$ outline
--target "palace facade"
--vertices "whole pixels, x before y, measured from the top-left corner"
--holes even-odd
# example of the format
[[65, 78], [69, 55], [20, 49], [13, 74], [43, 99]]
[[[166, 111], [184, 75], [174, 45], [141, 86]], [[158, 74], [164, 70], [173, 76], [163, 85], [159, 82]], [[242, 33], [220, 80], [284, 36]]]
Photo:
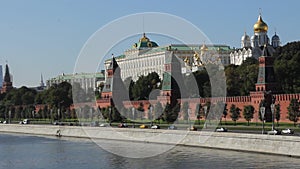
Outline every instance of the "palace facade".
[[[166, 62], [166, 58], [170, 51], [179, 58], [181, 59], [181, 67], [182, 73], [187, 73], [193, 71], [197, 71], [201, 65], [206, 63], [213, 62], [219, 62], [225, 65], [230, 65], [230, 54], [231, 50], [229, 46], [225, 45], [210, 45], [202, 44], [204, 45], [196, 44], [192, 45], [178, 44], [172, 44], [164, 46], [160, 46], [155, 42], [150, 40], [144, 33], [137, 43], [134, 43], [132, 47], [124, 52], [124, 54], [116, 57], [115, 58], [121, 70], [121, 77], [123, 81], [127, 78], [131, 78], [135, 82], [139, 76], [143, 75], [147, 75], [148, 73], [155, 72], [162, 78], [164, 71], [164, 66]], [[112, 60], [113, 59], [109, 59], [105, 61], [105, 65], [106, 69], [108, 68]]]

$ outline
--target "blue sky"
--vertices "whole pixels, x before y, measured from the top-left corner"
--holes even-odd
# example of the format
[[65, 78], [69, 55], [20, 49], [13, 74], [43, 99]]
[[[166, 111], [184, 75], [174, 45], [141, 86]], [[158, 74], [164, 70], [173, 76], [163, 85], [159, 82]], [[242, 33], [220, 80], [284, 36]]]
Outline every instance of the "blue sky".
[[200, 0], [196, 1], [165, 1], [157, 0], [145, 1], [141, 0], [121, 1], [110, 0], [110, 1], [89, 0], [85, 1], [81, 0], [25, 0], [0, 0], [0, 64], [4, 65], [7, 60], [13, 75], [14, 86], [19, 87], [23, 85], [30, 86], [35, 86], [39, 84], [40, 78], [42, 72], [45, 80], [63, 73], [72, 73], [76, 59], [81, 49], [90, 36], [96, 31], [103, 26], [114, 20], [127, 15], [144, 12], [164, 12], [184, 18], [195, 25], [204, 32], [213, 43], [222, 44], [226, 44], [232, 47], [239, 47], [241, 37], [245, 29], [249, 35], [253, 35], [253, 24], [256, 22], [259, 11], [261, 7], [264, 21], [268, 24], [269, 28], [268, 34], [271, 39], [276, 27], [277, 33], [281, 39], [283, 45], [291, 41], [298, 41], [300, 38], [300, 15], [299, 11], [300, 1], [294, 0], [283, 1], [281, 0], [256, 0], [248, 1], [236, 0], [218, 1], [214, 0], [210, 1], [204, 1]]

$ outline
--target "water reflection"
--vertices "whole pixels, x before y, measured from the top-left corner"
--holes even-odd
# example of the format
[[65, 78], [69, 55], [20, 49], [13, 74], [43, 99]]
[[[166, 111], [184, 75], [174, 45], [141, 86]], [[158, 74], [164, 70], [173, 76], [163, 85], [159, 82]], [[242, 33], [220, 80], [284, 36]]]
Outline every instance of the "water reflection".
[[[139, 159], [135, 158], [128, 158], [105, 151], [88, 139], [82, 139], [64, 138], [60, 139], [52, 137], [48, 138], [23, 135], [10, 135], [2, 134], [0, 137], [0, 168], [7, 169], [5, 168], [13, 169], [17, 168], [28, 169], [32, 168], [37, 169], [60, 168], [71, 169], [94, 168], [110, 168], [114, 169], [131, 168], [171, 168], [175, 169], [183, 168], [187, 168], [191, 169], [196, 168], [244, 168], [300, 168], [298, 160], [300, 159], [281, 156], [277, 156], [249, 153], [230, 151], [178, 146], [162, 154], [152, 157]], [[142, 148], [139, 150], [143, 152], [142, 143], [127, 143], [115, 141], [103, 141], [103, 144], [111, 145], [111, 149], [117, 149], [121, 148], [124, 153], [131, 151], [130, 147], [134, 146]], [[153, 152], [155, 152], [156, 148], [163, 147], [162, 145], [153, 145]], [[125, 146], [129, 144], [132, 145], [127, 148]]]

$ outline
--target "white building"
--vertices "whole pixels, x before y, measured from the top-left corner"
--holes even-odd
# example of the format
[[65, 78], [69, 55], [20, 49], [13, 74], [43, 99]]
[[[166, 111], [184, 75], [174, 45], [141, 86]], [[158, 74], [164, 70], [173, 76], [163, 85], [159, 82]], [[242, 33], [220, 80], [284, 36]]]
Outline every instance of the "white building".
[[100, 83], [104, 83], [105, 81], [103, 72], [98, 72], [96, 73], [85, 73], [67, 74], [63, 74], [53, 78], [47, 80], [47, 88], [51, 87], [52, 85], [57, 84], [64, 82], [67, 82], [71, 84], [75, 83], [79, 83], [82, 88], [86, 91], [90, 88], [94, 90], [95, 90], [99, 87]]
[[278, 36], [275, 31], [275, 35], [272, 38], [272, 40], [271, 45], [269, 38], [267, 34], [268, 30], [268, 26], [263, 20], [261, 14], [259, 14], [257, 22], [253, 25], [254, 35], [250, 38], [245, 32], [241, 39], [241, 48], [237, 49], [236, 49], [231, 53], [230, 54], [230, 60], [231, 64], [240, 65], [241, 65], [243, 61], [247, 59], [249, 57], [253, 57], [257, 59], [262, 55], [263, 47], [266, 45], [270, 51], [274, 52], [276, 48], [280, 46], [280, 40], [279, 36]]
[[[115, 58], [121, 70], [121, 77], [123, 81], [130, 76], [135, 82], [140, 75], [147, 75], [148, 73], [157, 72], [161, 79], [165, 69], [164, 65], [167, 53], [171, 51], [179, 58], [182, 60], [182, 73], [188, 73], [188, 71], [196, 71], [203, 64], [211, 62], [218, 62], [222, 63], [226, 65], [230, 64], [230, 52], [232, 51], [229, 46], [223, 45], [198, 45], [172, 44], [164, 46], [159, 46], [154, 42], [149, 39], [144, 33], [140, 39], [138, 43], [134, 43], [131, 49], [126, 50], [123, 55], [116, 57]], [[111, 59], [105, 61], [106, 70], [110, 64]]]

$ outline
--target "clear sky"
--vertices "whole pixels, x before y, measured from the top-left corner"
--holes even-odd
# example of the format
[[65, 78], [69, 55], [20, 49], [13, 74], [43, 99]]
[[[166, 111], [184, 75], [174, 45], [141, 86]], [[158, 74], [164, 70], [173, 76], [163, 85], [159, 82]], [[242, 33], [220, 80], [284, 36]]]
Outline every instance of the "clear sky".
[[210, 39], [213, 43], [222, 44], [226, 44], [232, 47], [240, 47], [240, 39], [246, 29], [248, 35], [253, 35], [253, 25], [257, 20], [260, 7], [262, 11], [263, 20], [268, 24], [269, 28], [268, 34], [271, 39], [276, 29], [281, 39], [283, 45], [291, 41], [298, 41], [300, 38], [300, 0], [254, 0], [250, 1], [236, 0], [214, 0], [208, 1], [196, 0], [192, 1], [176, 0], [169, 1], [155, 0], [148, 1], [138, 0], [122, 1], [110, 0], [106, 1], [94, 0], [4, 0], [0, 0], [0, 64], [4, 65], [7, 60], [10, 67], [14, 85], [18, 87], [23, 85], [30, 86], [38, 86], [41, 72], [45, 80], [63, 73], [72, 73], [76, 59], [81, 49], [90, 36], [101, 27], [110, 22], [120, 17], [132, 14], [144, 12], [161, 12], [173, 14], [188, 20], [202, 30]]

